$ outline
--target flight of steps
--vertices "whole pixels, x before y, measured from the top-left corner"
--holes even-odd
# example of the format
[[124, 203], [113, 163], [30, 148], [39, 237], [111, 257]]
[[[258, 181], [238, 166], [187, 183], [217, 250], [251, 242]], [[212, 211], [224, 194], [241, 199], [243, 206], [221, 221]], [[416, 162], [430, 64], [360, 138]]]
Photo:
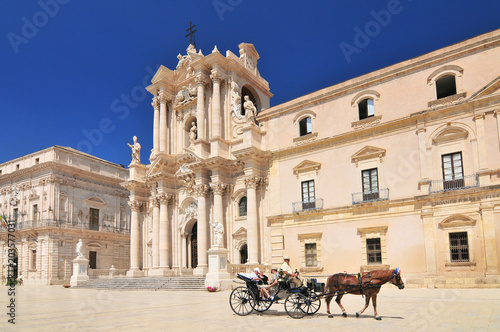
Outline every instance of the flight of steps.
[[111, 289], [109, 290], [151, 290], [194, 291], [206, 291], [205, 284], [205, 277], [184, 276], [186, 277], [168, 277], [128, 278], [98, 279], [92, 279], [88, 282], [74, 288]]

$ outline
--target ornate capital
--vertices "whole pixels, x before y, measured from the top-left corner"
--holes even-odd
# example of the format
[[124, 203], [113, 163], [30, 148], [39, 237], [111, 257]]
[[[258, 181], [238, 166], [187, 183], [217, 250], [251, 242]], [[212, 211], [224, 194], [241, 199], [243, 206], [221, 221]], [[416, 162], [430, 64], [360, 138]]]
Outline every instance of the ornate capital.
[[157, 100], [161, 103], [159, 104], [166, 103], [167, 101], [167, 97], [165, 92], [161, 91], [160, 91], [158, 95]]
[[151, 104], [152, 104], [152, 105], [154, 109], [154, 110], [158, 110], [160, 105], [159, 106], [159, 102], [158, 97], [154, 97]]
[[132, 200], [130, 201], [128, 201], [128, 203], [130, 207], [133, 212], [139, 212], [141, 207], [141, 205], [138, 201]]
[[212, 69], [210, 77], [214, 83], [216, 83], [220, 84], [220, 83], [223, 79], [221, 75], [217, 70], [213, 69]]
[[201, 75], [199, 75], [195, 77], [195, 82], [197, 86], [203, 86], [207, 84], [207, 81], [205, 77]]
[[227, 184], [220, 182], [213, 182], [209, 184], [215, 196], [216, 195], [222, 195], [226, 188], [227, 188]]
[[262, 178], [252, 175], [250, 176], [246, 176], [245, 179], [245, 184], [247, 189], [256, 189], [258, 185], [262, 182]]
[[194, 186], [194, 192], [197, 197], [203, 197], [207, 196], [209, 189], [210, 189], [208, 185], [204, 184], [198, 184]]
[[159, 204], [168, 204], [169, 200], [173, 197], [172, 196], [171, 194], [162, 193], [157, 195], [157, 198], [159, 202]]
[[158, 197], [156, 196], [151, 196], [150, 199], [150, 205], [154, 207], [158, 207], [160, 203]]

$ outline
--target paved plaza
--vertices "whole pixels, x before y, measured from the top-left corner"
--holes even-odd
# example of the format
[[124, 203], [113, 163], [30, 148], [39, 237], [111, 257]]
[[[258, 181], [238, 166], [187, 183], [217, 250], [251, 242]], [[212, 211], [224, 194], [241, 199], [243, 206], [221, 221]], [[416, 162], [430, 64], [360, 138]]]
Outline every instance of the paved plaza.
[[16, 288], [15, 326], [7, 322], [7, 305], [10, 300], [6, 286], [0, 295], [2, 311], [0, 331], [18, 330], [23, 331], [211, 331], [331, 331], [337, 329], [344, 331], [500, 331], [500, 289], [409, 289], [399, 290], [390, 286], [383, 286], [378, 298], [378, 313], [383, 318], [380, 322], [373, 318], [373, 310], [371, 305], [360, 318], [355, 318], [355, 312], [360, 310], [364, 302], [360, 296], [346, 295], [342, 301], [349, 315], [346, 319], [340, 316], [340, 310], [333, 301], [332, 308], [335, 318], [328, 318], [324, 301], [317, 315], [292, 320], [286, 313], [282, 303], [273, 305], [267, 312], [240, 317], [234, 314], [229, 305], [229, 291], [210, 293], [202, 291], [193, 292], [181, 291], [106, 291], [91, 289], [64, 288], [60, 286], [23, 286]]

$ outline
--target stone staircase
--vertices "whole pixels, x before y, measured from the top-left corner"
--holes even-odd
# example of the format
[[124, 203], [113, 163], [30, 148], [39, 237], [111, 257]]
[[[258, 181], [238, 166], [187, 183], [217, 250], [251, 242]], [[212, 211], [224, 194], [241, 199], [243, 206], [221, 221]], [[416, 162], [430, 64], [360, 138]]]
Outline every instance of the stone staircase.
[[151, 290], [190, 291], [206, 291], [205, 284], [205, 277], [184, 276], [182, 277], [157, 277], [123, 278], [101, 279], [92, 279], [88, 282], [78, 286], [74, 288], [89, 288], [98, 289], [121, 290]]

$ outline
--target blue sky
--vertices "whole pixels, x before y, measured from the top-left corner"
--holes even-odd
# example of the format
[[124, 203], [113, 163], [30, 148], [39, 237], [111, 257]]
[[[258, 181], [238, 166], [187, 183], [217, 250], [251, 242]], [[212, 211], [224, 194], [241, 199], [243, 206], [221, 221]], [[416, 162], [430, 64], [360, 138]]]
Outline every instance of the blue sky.
[[[204, 54], [209, 54], [216, 44], [222, 55], [228, 49], [238, 55], [238, 43], [245, 42], [254, 44], [261, 57], [258, 66], [261, 74], [270, 84], [273, 106], [340, 82], [500, 28], [500, 3], [492, 0], [462, 1], [428, 0], [352, 1], [272, 1], [248, 0], [134, 1], [130, 0], [110, 1], [47, 0], [35, 1], [3, 0], [0, 4], [0, 102], [2, 142], [0, 150], [0, 163], [55, 145], [69, 146], [119, 164], [129, 165], [130, 151], [126, 144], [136, 134], [142, 146], [142, 162], [147, 161], [152, 145], [152, 116], [151, 97], [141, 88], [149, 83], [155, 68], [161, 64], [173, 70], [177, 64], [177, 53], [184, 54], [190, 40], [184, 37], [190, 21], [197, 25], [196, 42]], [[356, 37], [359, 31], [364, 31], [366, 38]]]

